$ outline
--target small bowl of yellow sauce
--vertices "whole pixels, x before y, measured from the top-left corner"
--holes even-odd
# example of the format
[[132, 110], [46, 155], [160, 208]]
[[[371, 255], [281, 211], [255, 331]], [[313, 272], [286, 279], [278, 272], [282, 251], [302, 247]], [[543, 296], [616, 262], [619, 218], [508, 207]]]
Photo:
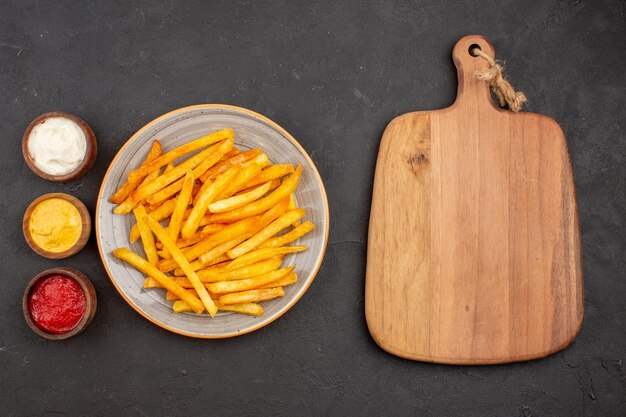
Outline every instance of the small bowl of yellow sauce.
[[85, 245], [89, 238], [91, 230], [91, 220], [88, 210], [80, 200], [70, 195], [62, 193], [50, 193], [41, 196], [35, 200], [28, 206], [23, 219], [23, 232], [28, 245], [38, 254], [49, 259], [60, 259], [68, 257], [80, 251]]

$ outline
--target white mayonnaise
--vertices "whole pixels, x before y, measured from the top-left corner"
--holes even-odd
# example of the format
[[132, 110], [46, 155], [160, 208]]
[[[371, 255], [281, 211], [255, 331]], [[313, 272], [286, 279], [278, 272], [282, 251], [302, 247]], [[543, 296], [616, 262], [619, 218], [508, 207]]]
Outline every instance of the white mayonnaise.
[[51, 117], [34, 127], [29, 135], [28, 148], [29, 153], [38, 168], [44, 172], [51, 175], [64, 175], [69, 173], [78, 167], [85, 157], [87, 145], [87, 140], [83, 131], [79, 125], [70, 119], [62, 117]]

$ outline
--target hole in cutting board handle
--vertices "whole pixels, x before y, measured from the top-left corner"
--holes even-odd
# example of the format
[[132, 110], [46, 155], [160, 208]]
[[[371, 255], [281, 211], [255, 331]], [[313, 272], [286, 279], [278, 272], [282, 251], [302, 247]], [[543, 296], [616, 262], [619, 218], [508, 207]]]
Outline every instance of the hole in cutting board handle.
[[475, 53], [474, 49], [482, 50], [482, 48], [477, 44], [471, 44], [468, 49], [468, 53], [472, 56], [474, 57], [478, 57], [478, 54]]

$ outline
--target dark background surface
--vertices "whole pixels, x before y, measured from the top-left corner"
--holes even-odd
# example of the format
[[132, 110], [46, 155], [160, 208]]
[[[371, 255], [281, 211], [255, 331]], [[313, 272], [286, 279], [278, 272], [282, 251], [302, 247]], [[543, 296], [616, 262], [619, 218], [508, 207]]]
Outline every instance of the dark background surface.
[[[625, 190], [626, 22], [624, 1], [457, 2], [445, 1], [280, 2], [140, 1], [34, 2], [13, 0], [0, 3], [0, 152], [1, 170], [0, 392], [0, 416], [189, 416], [193, 415], [372, 416], [625, 416], [626, 358]], [[530, 98], [526, 110], [549, 115], [561, 123], [570, 147], [580, 214], [585, 282], [585, 319], [579, 336], [569, 348], [546, 359], [504, 366], [466, 367], [425, 364], [395, 358], [377, 347], [367, 332], [363, 307], [367, 230], [374, 165], [381, 133], [390, 119], [405, 112], [446, 107], [455, 99], [456, 77], [450, 52], [457, 39], [471, 33], [487, 35], [506, 64], [509, 79]], [[145, 123], [172, 109], [197, 103], [226, 103], [246, 107], [270, 117], [294, 135], [311, 155], [326, 183], [331, 210], [331, 236], [324, 263], [312, 287], [290, 312], [263, 330], [237, 338], [219, 341], [194, 340], [166, 332], [139, 316], [116, 292], [102, 268], [93, 236], [85, 250], [70, 259], [54, 261], [38, 257], [28, 247], [21, 234], [21, 218], [29, 202], [43, 193], [61, 191], [80, 197], [93, 212], [99, 185], [108, 164], [124, 141]], [[64, 342], [47, 342], [29, 331], [21, 315], [20, 300], [28, 279], [45, 268], [63, 265], [77, 267], [89, 276], [96, 286], [100, 304], [94, 321], [82, 335]], [[97, 163], [85, 179], [65, 185], [50, 184], [31, 173], [21, 158], [21, 136], [28, 123], [40, 113], [56, 110], [73, 112], [90, 123], [100, 143]]]

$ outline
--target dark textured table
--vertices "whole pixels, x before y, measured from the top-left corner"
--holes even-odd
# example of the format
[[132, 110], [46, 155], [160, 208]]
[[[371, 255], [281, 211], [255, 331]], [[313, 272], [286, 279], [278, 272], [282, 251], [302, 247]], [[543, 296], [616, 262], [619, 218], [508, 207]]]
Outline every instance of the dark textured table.
[[[454, 1], [282, 2], [177, 1], [41, 2], [11, 0], [0, 3], [1, 248], [2, 272], [0, 299], [0, 416], [188, 416], [196, 415], [367, 416], [622, 416], [626, 414], [626, 319], [625, 216], [626, 3], [619, 1], [458, 2]], [[380, 135], [391, 118], [407, 111], [447, 107], [455, 98], [457, 77], [451, 59], [451, 48], [462, 35], [479, 33], [491, 38], [513, 84], [529, 96], [527, 110], [551, 116], [561, 124], [569, 143], [579, 204], [585, 280], [585, 319], [579, 336], [568, 349], [543, 360], [504, 366], [467, 367], [426, 364], [397, 359], [378, 348], [367, 332], [363, 308], [367, 231], [373, 173]], [[321, 271], [305, 296], [284, 316], [264, 329], [238, 338], [216, 341], [188, 339], [161, 329], [139, 316], [116, 292], [101, 265], [94, 237], [79, 255], [60, 261], [45, 260], [31, 252], [21, 235], [21, 218], [29, 202], [43, 193], [61, 191], [80, 197], [93, 212], [101, 178], [117, 150], [131, 134], [158, 115], [179, 107], [200, 103], [226, 103], [250, 108], [280, 123], [308, 150], [326, 183], [331, 209], [331, 238]], [[100, 302], [95, 320], [83, 334], [64, 342], [46, 342], [28, 329], [21, 315], [20, 300], [29, 277], [46, 268], [64, 265], [77, 267], [94, 280]], [[83, 180], [63, 185], [46, 182], [31, 173], [21, 158], [21, 136], [28, 123], [40, 113], [55, 110], [73, 112], [90, 123], [99, 140], [98, 161]]]

